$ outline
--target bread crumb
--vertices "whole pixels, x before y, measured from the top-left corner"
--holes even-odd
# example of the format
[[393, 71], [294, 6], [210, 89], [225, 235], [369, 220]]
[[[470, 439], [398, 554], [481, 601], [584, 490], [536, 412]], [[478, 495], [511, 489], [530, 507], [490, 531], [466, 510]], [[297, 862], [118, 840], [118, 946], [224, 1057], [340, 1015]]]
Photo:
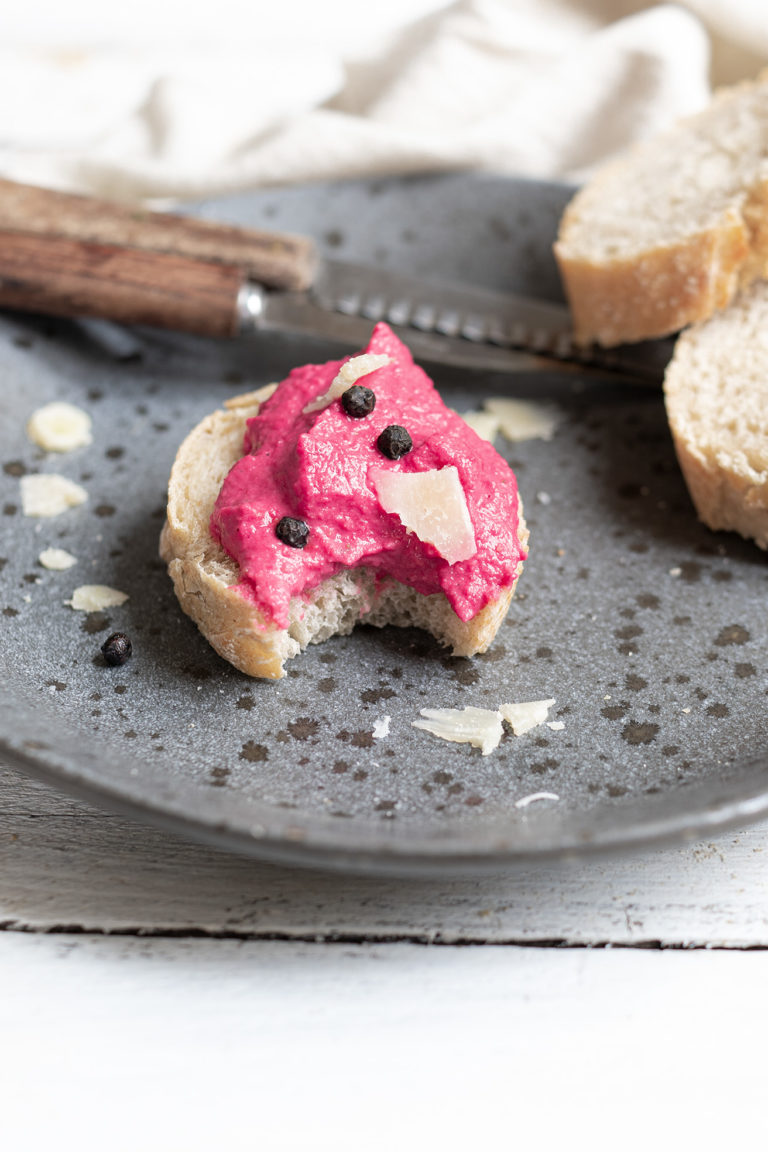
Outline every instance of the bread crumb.
[[535, 402], [496, 397], [485, 401], [484, 408], [498, 418], [502, 435], [511, 442], [518, 442], [531, 439], [551, 440], [560, 419], [560, 413], [554, 406]]
[[87, 612], [101, 611], [106, 608], [121, 605], [129, 599], [128, 595], [116, 589], [103, 585], [82, 585], [75, 589], [71, 599], [64, 602], [76, 610]]
[[555, 703], [554, 698], [543, 700], [501, 704], [499, 710], [501, 717], [510, 724], [515, 735], [519, 736], [524, 734], [533, 728], [546, 722], [549, 710]]
[[545, 800], [549, 800], [558, 801], [560, 798], [558, 794], [547, 792], [538, 792], [523, 797], [515, 802], [515, 808], [524, 808], [533, 803]]
[[69, 569], [77, 563], [77, 558], [65, 550], [57, 548], [47, 548], [40, 553], [38, 558], [39, 562], [44, 568], [54, 571], [61, 571]]
[[278, 387], [278, 383], [270, 383], [250, 392], [238, 394], [224, 401], [224, 406], [227, 410], [234, 411], [240, 408], [249, 408], [258, 404], [262, 404], [272, 396]]
[[87, 412], [67, 402], [52, 402], [37, 409], [29, 419], [26, 429], [29, 439], [43, 449], [52, 452], [67, 452], [92, 443], [91, 427], [92, 423], [91, 418]]
[[81, 505], [89, 498], [84, 488], [63, 476], [52, 473], [40, 475], [26, 475], [20, 479], [22, 508], [23, 514], [30, 517], [54, 517], [73, 507]]
[[389, 735], [390, 729], [391, 718], [388, 714], [382, 718], [374, 720], [374, 723], [372, 735], [374, 739], [383, 739]]

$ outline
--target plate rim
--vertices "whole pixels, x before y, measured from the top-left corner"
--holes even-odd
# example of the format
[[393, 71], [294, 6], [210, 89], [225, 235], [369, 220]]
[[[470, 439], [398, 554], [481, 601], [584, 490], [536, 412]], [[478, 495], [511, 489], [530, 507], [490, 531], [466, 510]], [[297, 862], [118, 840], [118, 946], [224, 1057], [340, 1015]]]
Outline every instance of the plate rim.
[[[329, 842], [317, 831], [326, 826], [319, 814], [314, 818], [296, 814], [294, 824], [302, 823], [302, 837], [279, 835], [274, 827], [256, 832], [258, 805], [240, 822], [214, 814], [208, 819], [199, 805], [183, 813], [175, 797], [171, 803], [159, 795], [141, 797], [134, 788], [120, 786], [121, 779], [96, 779], [73, 754], [63, 766], [14, 741], [13, 731], [0, 732], [0, 755], [7, 766], [83, 800], [196, 841], [274, 863], [374, 875], [442, 877], [464, 873], [480, 873], [526, 865], [632, 851], [699, 838], [768, 817], [768, 760], [742, 761], [737, 772], [722, 780], [713, 775], [683, 790], [698, 802], [665, 812], [662, 805], [672, 798], [667, 794], [660, 798], [628, 796], [625, 803], [613, 801], [581, 810], [593, 816], [599, 810], [614, 813], [639, 808], [635, 815], [594, 830], [590, 836], [565, 838], [559, 846], [529, 845], [513, 848], [475, 841], [464, 851], [441, 851], [438, 839], [432, 848], [422, 840], [376, 838], [372, 849]], [[467, 182], [502, 181], [512, 188], [522, 186], [573, 191], [568, 184], [493, 173], [453, 172], [386, 177], [397, 183], [418, 180], [460, 179]], [[321, 186], [381, 184], [381, 176], [343, 181], [318, 181]], [[19, 701], [6, 683], [0, 687], [0, 707], [19, 708]], [[240, 191], [206, 203], [220, 206], [248, 195]], [[22, 699], [21, 707], [33, 712], [33, 704]], [[130, 759], [123, 754], [116, 758], [128, 766]], [[275, 808], [265, 804], [265, 810], [274, 816]], [[185, 205], [184, 211], [195, 212], [195, 205]]]
[[[86, 802], [205, 845], [274, 864], [361, 875], [424, 878], [482, 874], [522, 867], [591, 859], [690, 842], [768, 818], [768, 757], [756, 758], [744, 772], [727, 780], [708, 778], [686, 789], [687, 794], [700, 794], [702, 803], [685, 808], [681, 814], [662, 811], [667, 797], [658, 797], [659, 812], [648, 815], [650, 807], [647, 798], [642, 805], [647, 817], [624, 824], [612, 824], [585, 837], [555, 846], [535, 846], [441, 851], [418, 849], [410, 842], [364, 848], [327, 843], [312, 837], [313, 819], [307, 820], [300, 836], [282, 836], [224, 819], [207, 819], [199, 812], [194, 818], [171, 805], [135, 795], [103, 780], [96, 780], [77, 770], [60, 770], [0, 736], [0, 749], [6, 766]], [[626, 809], [637, 803], [637, 797], [628, 798]], [[611, 805], [611, 812], [621, 811], [621, 803]], [[117, 759], [130, 764], [129, 757], [121, 756]]]

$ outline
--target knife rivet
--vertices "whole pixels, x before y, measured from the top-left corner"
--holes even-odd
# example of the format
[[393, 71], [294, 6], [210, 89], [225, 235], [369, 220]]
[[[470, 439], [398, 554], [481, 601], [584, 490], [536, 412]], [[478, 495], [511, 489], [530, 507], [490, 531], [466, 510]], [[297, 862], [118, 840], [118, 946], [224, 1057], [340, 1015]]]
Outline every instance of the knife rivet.
[[353, 385], [342, 394], [341, 399], [342, 405], [346, 413], [351, 417], [357, 419], [366, 417], [374, 410], [376, 399], [374, 392], [370, 389], [360, 385]]

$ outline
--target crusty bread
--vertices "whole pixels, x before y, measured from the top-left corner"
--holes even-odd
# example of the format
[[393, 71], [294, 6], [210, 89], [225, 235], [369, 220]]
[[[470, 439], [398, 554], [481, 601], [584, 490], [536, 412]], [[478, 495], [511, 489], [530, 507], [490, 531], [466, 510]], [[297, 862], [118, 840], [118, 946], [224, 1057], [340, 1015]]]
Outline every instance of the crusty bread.
[[[169, 568], [179, 602], [217, 652], [243, 672], [254, 677], [274, 679], [284, 676], [283, 664], [309, 644], [321, 642], [336, 634], [348, 634], [357, 623], [422, 627], [459, 656], [470, 656], [487, 649], [507, 612], [522, 565], [518, 564], [514, 584], [467, 623], [460, 620], [443, 594], [422, 595], [395, 580], [377, 584], [372, 570], [359, 567], [323, 581], [307, 599], [292, 599], [287, 630], [265, 622], [256, 607], [237, 590], [239, 567], [210, 536], [209, 520], [223, 480], [242, 453], [245, 424], [274, 389], [274, 385], [234, 399], [204, 419], [181, 444], [170, 476], [167, 517], [161, 536], [160, 553]], [[529, 538], [520, 507], [519, 536], [523, 547]]]
[[724, 311], [681, 334], [664, 380], [667, 414], [680, 464], [699, 517], [711, 528], [733, 529], [768, 549], [768, 440], [766, 422], [768, 407], [768, 283], [760, 280]]
[[581, 343], [595, 341], [606, 346], [670, 334], [708, 317], [729, 304], [739, 289], [768, 274], [768, 70], [755, 81], [720, 91], [706, 110], [682, 121], [666, 133], [638, 144], [600, 170], [575, 196], [564, 213], [554, 250], [572, 312], [575, 337]]

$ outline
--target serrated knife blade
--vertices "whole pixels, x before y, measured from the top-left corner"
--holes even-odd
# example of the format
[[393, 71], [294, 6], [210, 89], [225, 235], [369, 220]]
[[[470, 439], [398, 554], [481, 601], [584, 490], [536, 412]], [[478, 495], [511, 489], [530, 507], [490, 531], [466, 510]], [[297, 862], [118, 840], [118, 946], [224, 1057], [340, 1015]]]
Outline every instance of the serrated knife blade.
[[459, 286], [370, 266], [327, 260], [321, 264], [310, 287], [303, 292], [271, 291], [251, 282], [244, 285], [239, 302], [242, 330], [294, 332], [317, 336], [356, 348], [366, 345], [374, 323], [385, 320], [409, 346], [417, 359], [479, 370], [506, 373], [549, 371], [659, 386], [672, 350], [671, 341], [608, 350], [595, 347], [579, 348], [572, 340], [569, 310], [566, 305], [464, 284]]
[[354, 350], [366, 346], [374, 322], [386, 319], [420, 359], [495, 372], [556, 372], [658, 385], [671, 354], [671, 340], [609, 350], [577, 347], [572, 339], [569, 313], [565, 305], [461, 283], [443, 283], [393, 271], [379, 263], [368, 266], [321, 258], [311, 237], [247, 229], [206, 220], [143, 210], [0, 179], [0, 307], [174, 329], [219, 339], [245, 331], [285, 331], [315, 335]]

